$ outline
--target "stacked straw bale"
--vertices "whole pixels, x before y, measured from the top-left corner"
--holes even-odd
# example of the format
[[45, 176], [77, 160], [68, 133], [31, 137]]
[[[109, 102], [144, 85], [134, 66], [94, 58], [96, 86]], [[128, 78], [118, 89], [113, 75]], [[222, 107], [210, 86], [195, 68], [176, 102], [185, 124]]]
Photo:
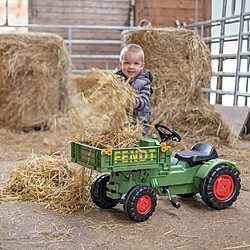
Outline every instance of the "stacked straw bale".
[[152, 72], [154, 79], [152, 85], [154, 92], [151, 97], [152, 113], [152, 117], [151, 122], [153, 125], [159, 122], [163, 123], [171, 127], [178, 132], [184, 137], [186, 145], [201, 141], [207, 141], [218, 146], [223, 145], [229, 145], [235, 139], [228, 126], [223, 122], [220, 115], [213, 109], [208, 100], [204, 98], [201, 88], [210, 86], [211, 75], [211, 62], [208, 48], [197, 33], [190, 30], [183, 29], [167, 28], [158, 29], [149, 27], [143, 29], [131, 31], [124, 31], [122, 35], [123, 45], [130, 43], [135, 43], [141, 45], [145, 53], [145, 67]]
[[49, 127], [53, 118], [63, 112], [67, 105], [71, 87], [70, 82], [71, 65], [67, 50], [61, 37], [56, 35], [43, 33], [26, 33], [22, 34], [16, 33], [5, 33], [0, 35], [0, 125], [16, 129], [20, 129], [29, 130], [35, 127], [45, 129]]

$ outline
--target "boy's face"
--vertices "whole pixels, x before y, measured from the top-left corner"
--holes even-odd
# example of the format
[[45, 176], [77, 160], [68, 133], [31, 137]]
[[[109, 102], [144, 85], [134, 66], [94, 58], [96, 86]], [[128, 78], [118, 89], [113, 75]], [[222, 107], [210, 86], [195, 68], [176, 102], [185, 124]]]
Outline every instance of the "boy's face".
[[133, 81], [144, 67], [144, 63], [142, 60], [142, 56], [140, 53], [126, 52], [123, 57], [123, 59], [121, 63], [120, 61], [121, 68], [122, 66], [122, 71], [125, 76], [132, 79], [129, 81]]

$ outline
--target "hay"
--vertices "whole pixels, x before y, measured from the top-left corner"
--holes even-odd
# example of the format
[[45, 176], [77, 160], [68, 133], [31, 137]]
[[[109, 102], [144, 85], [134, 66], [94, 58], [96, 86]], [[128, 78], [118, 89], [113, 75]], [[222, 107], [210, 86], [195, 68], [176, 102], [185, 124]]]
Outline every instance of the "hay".
[[147, 69], [151, 71], [154, 77], [152, 84], [155, 93], [151, 96], [152, 116], [151, 122], [153, 125], [159, 122], [163, 123], [171, 127], [179, 133], [183, 138], [186, 144], [185, 148], [198, 141], [206, 141], [212, 143], [216, 146], [227, 145], [231, 145], [235, 138], [227, 124], [222, 121], [221, 117], [213, 108], [202, 92], [200, 88], [210, 86], [211, 70], [211, 62], [208, 48], [197, 33], [186, 29], [165, 28], [161, 29], [147, 28], [139, 30], [127, 31], [123, 32], [122, 39], [124, 44], [133, 43], [141, 45], [145, 53], [145, 65]]
[[93, 179], [93, 173], [89, 170], [77, 165], [69, 165], [66, 159], [62, 157], [54, 155], [45, 155], [41, 156], [37, 155], [33, 155], [10, 172], [10, 177], [7, 182], [0, 187], [0, 200], [6, 200], [19, 199], [32, 201], [46, 204], [46, 208], [71, 212], [75, 211], [81, 208], [88, 208], [92, 206], [92, 202], [90, 200], [90, 189]]
[[0, 126], [3, 126], [18, 129], [29, 130], [35, 127], [42, 129], [49, 128], [53, 119], [65, 111], [69, 100], [70, 88], [70, 79], [71, 65], [67, 50], [61, 37], [56, 35], [43, 33], [27, 33], [23, 34], [13, 33], [5, 33], [0, 35]]
[[122, 81], [119, 76], [109, 72], [105, 73], [99, 72], [98, 84], [95, 85], [87, 91], [85, 93], [82, 97], [82, 99], [78, 99], [78, 103], [75, 103], [72, 109], [73, 116], [77, 124], [79, 124], [81, 131], [74, 136], [73, 136], [72, 140], [81, 142], [88, 141], [91, 145], [102, 148], [109, 146], [116, 147], [128, 147], [136, 144], [139, 136], [141, 135], [142, 128], [139, 124], [135, 125], [131, 125], [132, 117], [132, 109], [136, 95], [134, 91], [127, 82]]

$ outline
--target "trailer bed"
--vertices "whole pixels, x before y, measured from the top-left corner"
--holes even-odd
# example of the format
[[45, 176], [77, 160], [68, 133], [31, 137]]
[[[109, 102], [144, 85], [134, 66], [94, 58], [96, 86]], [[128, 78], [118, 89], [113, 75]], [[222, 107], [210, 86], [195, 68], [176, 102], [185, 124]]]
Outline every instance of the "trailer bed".
[[143, 169], [147, 169], [158, 168], [160, 163], [168, 164], [170, 157], [171, 153], [170, 148], [164, 152], [162, 150], [162, 145], [157, 140], [145, 138], [145, 139], [140, 140], [140, 146], [132, 148], [116, 148], [102, 149], [88, 145], [87, 143], [73, 142], [71, 144], [71, 161], [91, 169], [96, 170], [101, 173], [108, 172], [126, 171]]

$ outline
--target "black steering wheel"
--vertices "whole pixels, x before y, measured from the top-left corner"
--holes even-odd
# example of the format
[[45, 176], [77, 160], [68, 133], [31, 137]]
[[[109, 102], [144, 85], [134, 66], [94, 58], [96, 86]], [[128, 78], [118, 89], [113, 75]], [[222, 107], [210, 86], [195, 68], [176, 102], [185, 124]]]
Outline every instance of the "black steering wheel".
[[156, 129], [159, 133], [161, 139], [161, 143], [164, 142], [169, 141], [167, 140], [172, 140], [178, 142], [180, 142], [182, 138], [181, 137], [178, 133], [177, 133], [171, 128], [165, 125], [161, 124], [156, 124], [155, 127]]

